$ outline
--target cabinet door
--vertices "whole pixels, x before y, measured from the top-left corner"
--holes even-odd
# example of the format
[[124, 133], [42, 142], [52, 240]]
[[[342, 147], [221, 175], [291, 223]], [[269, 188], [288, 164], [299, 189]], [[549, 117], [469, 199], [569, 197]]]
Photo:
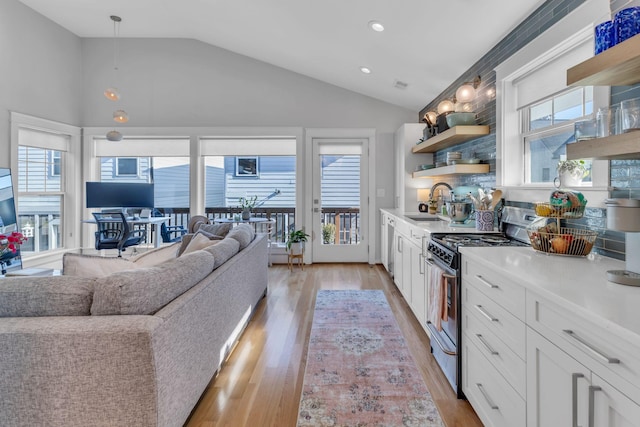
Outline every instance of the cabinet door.
[[394, 233], [394, 267], [393, 271], [394, 277], [394, 282], [402, 294], [403, 278], [403, 267], [404, 249], [403, 247], [405, 242], [403, 236], [397, 233]]
[[410, 305], [415, 316], [420, 323], [422, 325], [426, 323], [426, 314], [427, 310], [426, 301], [426, 264], [423, 256], [422, 255], [422, 248], [413, 243], [410, 245], [411, 261], [411, 298]]
[[588, 399], [588, 389], [591, 380], [590, 373], [585, 367], [532, 329], [527, 328], [527, 427], [548, 427], [552, 426], [567, 427], [587, 426], [587, 420], [589, 404]]
[[402, 260], [402, 268], [403, 272], [402, 287], [401, 286], [402, 293], [407, 303], [411, 305], [411, 289], [412, 271], [411, 248], [412, 245], [408, 237], [402, 236], [402, 249], [403, 253]]
[[594, 412], [592, 415], [595, 419], [587, 426], [618, 427], [636, 427], [640, 426], [640, 405], [628, 398], [610, 384], [594, 374], [592, 374], [592, 383], [593, 387], [589, 390], [592, 394]]
[[382, 213], [381, 216], [381, 246], [380, 244], [381, 252], [381, 261], [385, 269], [389, 272], [389, 240], [388, 223], [388, 219], [386, 214]]

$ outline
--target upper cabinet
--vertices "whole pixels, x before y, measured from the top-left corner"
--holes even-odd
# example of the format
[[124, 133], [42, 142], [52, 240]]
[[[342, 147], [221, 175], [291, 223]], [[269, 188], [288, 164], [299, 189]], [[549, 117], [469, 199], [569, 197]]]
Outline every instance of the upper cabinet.
[[[640, 82], [640, 35], [637, 35], [567, 70], [567, 85], [632, 85]], [[628, 133], [590, 140], [582, 141], [567, 145], [567, 158], [571, 160], [580, 159], [602, 159], [606, 160], [623, 159], [640, 159], [640, 131]]]
[[456, 126], [445, 131], [416, 145], [412, 149], [413, 153], [433, 153], [440, 150], [445, 149], [463, 142], [489, 134], [489, 126], [483, 125], [471, 125], [469, 126]]

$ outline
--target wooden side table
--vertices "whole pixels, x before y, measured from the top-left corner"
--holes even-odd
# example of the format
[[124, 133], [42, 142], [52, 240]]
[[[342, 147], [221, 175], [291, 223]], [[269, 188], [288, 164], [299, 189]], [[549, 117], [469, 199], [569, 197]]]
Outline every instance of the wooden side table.
[[304, 270], [304, 264], [303, 260], [304, 252], [303, 252], [299, 254], [294, 254], [288, 253], [288, 266], [291, 271], [293, 268], [293, 260], [296, 259], [300, 261], [296, 262], [300, 265], [302, 270]]

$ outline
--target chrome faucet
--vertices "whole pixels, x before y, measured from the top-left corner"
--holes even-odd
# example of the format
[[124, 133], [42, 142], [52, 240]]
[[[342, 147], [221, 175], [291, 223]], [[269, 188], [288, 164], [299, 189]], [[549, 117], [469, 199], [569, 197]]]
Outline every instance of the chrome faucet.
[[433, 200], [434, 200], [435, 193], [435, 189], [440, 186], [444, 186], [448, 188], [450, 192], [453, 190], [451, 186], [448, 183], [444, 182], [437, 182], [439, 183], [435, 183], [431, 188], [430, 193], [430, 199]]

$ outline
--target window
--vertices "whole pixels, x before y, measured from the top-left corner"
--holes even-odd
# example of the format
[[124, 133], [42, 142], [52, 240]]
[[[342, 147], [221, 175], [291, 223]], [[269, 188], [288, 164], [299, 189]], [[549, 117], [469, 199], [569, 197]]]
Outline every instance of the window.
[[258, 176], [258, 157], [236, 157], [236, 176], [254, 177]]
[[[593, 87], [583, 88], [569, 89], [525, 107], [521, 111], [521, 125], [524, 130], [521, 141], [524, 145], [523, 150], [525, 158], [525, 173], [524, 182], [529, 183], [549, 183], [555, 179], [557, 161], [566, 159], [566, 145], [574, 141], [574, 123], [578, 120], [593, 116]], [[591, 182], [590, 174], [584, 178], [582, 182]], [[585, 161], [587, 168], [591, 170], [591, 161]]]
[[51, 171], [50, 175], [53, 177], [59, 177], [61, 174], [61, 151], [49, 150], [49, 152], [51, 156], [51, 165], [50, 169]]
[[138, 158], [116, 158], [116, 176], [138, 176], [139, 172], [138, 165]]

